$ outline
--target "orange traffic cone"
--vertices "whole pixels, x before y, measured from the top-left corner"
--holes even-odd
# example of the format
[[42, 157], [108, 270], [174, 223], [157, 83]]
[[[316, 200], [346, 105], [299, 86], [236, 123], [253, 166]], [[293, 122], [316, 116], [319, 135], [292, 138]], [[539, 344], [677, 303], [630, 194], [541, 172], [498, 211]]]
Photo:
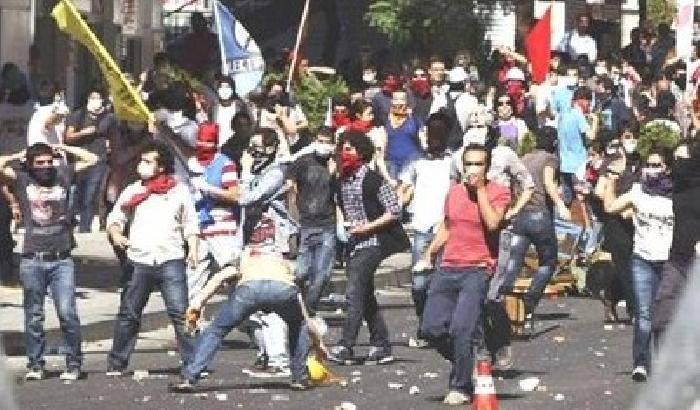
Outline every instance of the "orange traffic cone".
[[491, 372], [491, 363], [487, 360], [479, 360], [477, 366], [475, 392], [473, 396], [473, 410], [498, 410], [499, 407], [494, 383]]

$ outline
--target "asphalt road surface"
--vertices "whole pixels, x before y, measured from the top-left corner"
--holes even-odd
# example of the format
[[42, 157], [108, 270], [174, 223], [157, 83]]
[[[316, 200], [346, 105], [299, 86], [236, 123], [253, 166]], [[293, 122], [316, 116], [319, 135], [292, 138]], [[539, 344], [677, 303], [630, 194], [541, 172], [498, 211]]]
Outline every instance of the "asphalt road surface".
[[[408, 289], [380, 290], [380, 301], [392, 334], [396, 363], [384, 366], [366, 366], [332, 367], [335, 373], [348, 379], [348, 386], [319, 387], [302, 393], [287, 389], [287, 379], [254, 379], [241, 372], [254, 360], [254, 351], [250, 349], [247, 336], [237, 331], [232, 332], [216, 357], [213, 375], [199, 385], [198, 394], [174, 394], [167, 391], [167, 383], [177, 381], [178, 358], [172, 349], [172, 330], [164, 329], [142, 335], [130, 366], [130, 370], [148, 370], [148, 376], [139, 380], [131, 373], [117, 380], [104, 376], [109, 341], [90, 343], [86, 349], [86, 379], [64, 385], [58, 378], [64, 359], [50, 356], [47, 368], [51, 371], [47, 380], [25, 383], [21, 379], [24, 358], [10, 358], [10, 368], [15, 374], [14, 392], [21, 409], [58, 409], [67, 410], [92, 409], [332, 409], [344, 402], [351, 402], [361, 409], [435, 409], [448, 408], [440, 402], [446, 391], [449, 366], [434, 350], [408, 348], [408, 338], [415, 333], [416, 321]], [[594, 409], [629, 409], [641, 386], [630, 379], [632, 329], [630, 325], [618, 324], [605, 326], [602, 321], [602, 304], [591, 299], [570, 297], [544, 301], [538, 310], [534, 338], [514, 342], [515, 367], [507, 372], [495, 372], [494, 377], [501, 409]], [[324, 313], [331, 328], [331, 342], [338, 337], [342, 316], [330, 310]], [[539, 383], [533, 391], [524, 391], [520, 386], [521, 381], [536, 377]], [[367, 335], [366, 328], [361, 331], [357, 353], [366, 352]], [[412, 386], [419, 388], [419, 394], [409, 394]], [[390, 389], [389, 383], [400, 385], [400, 389]]]

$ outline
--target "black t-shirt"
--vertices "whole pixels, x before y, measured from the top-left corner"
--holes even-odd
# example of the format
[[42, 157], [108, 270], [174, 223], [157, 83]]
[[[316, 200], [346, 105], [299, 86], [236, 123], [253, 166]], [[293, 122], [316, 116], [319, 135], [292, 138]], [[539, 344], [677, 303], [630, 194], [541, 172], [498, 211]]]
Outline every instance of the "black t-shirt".
[[332, 178], [325, 163], [320, 162], [314, 154], [308, 154], [301, 157], [294, 162], [288, 171], [288, 178], [294, 181], [298, 187], [297, 204], [300, 214], [301, 227], [327, 227], [335, 225], [335, 205], [333, 198]]
[[106, 158], [107, 150], [106, 135], [110, 119], [107, 114], [102, 114], [95, 117], [89, 116], [85, 108], [76, 111], [69, 116], [66, 120], [66, 128], [70, 127], [74, 127], [75, 131], [79, 131], [90, 126], [95, 126], [97, 130], [95, 134], [83, 136], [78, 142], [69, 144], [78, 146], [83, 148], [98, 156], [103, 162]]
[[72, 233], [72, 217], [69, 206], [69, 193], [74, 174], [72, 166], [59, 166], [55, 186], [45, 187], [38, 184], [29, 173], [23, 170], [18, 170], [15, 188], [19, 201], [23, 217], [25, 232], [23, 253], [46, 252], [62, 252], [72, 249], [75, 245]]

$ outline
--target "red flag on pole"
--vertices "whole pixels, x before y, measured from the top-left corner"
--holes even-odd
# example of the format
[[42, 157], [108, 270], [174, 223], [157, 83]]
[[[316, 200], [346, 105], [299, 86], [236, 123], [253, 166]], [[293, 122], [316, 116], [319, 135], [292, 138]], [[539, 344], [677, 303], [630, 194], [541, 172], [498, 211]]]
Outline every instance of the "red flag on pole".
[[551, 57], [551, 5], [526, 36], [525, 45], [527, 57], [531, 65], [531, 71], [533, 80], [538, 83], [543, 82], [546, 78], [549, 68]]

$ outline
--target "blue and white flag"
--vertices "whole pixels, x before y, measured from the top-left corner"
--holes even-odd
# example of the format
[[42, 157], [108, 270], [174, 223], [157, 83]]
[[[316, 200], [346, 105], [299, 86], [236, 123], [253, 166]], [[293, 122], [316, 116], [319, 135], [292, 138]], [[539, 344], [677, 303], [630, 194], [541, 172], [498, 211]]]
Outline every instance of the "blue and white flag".
[[260, 50], [258, 46], [246, 29], [234, 17], [230, 10], [218, 1], [214, 2], [214, 14], [217, 34], [220, 47], [222, 62], [222, 74], [229, 76], [235, 80], [237, 94], [243, 97], [256, 88], [261, 82], [265, 69], [265, 63]]

